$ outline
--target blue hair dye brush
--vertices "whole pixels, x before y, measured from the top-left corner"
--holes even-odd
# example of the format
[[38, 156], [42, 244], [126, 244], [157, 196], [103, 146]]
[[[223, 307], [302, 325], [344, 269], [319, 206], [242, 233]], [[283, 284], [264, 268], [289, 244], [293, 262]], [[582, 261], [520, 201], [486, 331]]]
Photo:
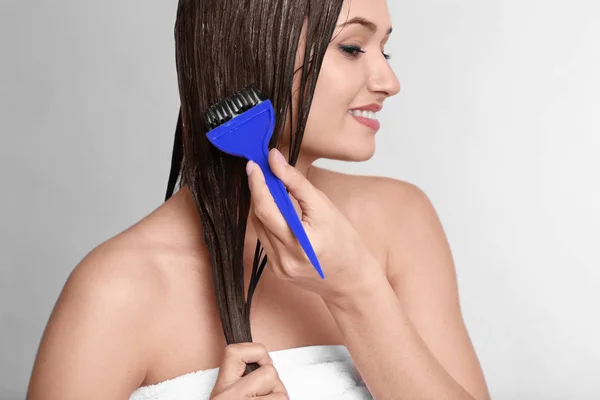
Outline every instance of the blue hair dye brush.
[[275, 112], [272, 104], [253, 84], [212, 106], [204, 115], [205, 123], [208, 130], [206, 135], [209, 141], [218, 149], [228, 154], [239, 157], [243, 157], [258, 164], [265, 177], [265, 181], [280, 211], [317, 272], [324, 279], [324, 274], [303, 226], [296, 212], [290, 197], [282, 181], [273, 174], [268, 162], [268, 145], [274, 130], [275, 122]]

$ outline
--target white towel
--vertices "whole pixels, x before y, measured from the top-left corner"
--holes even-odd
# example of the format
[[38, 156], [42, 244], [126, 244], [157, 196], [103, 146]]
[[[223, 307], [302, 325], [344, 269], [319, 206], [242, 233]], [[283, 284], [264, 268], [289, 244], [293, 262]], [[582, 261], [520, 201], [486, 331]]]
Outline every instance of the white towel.
[[[358, 400], [373, 399], [362, 381], [346, 347], [342, 345], [318, 345], [273, 351], [269, 353], [278, 372], [280, 378], [287, 390], [291, 400], [330, 400], [334, 399], [349, 400]], [[132, 393], [129, 400], [208, 400], [217, 378], [218, 368], [189, 373], [154, 385], [141, 387]]]

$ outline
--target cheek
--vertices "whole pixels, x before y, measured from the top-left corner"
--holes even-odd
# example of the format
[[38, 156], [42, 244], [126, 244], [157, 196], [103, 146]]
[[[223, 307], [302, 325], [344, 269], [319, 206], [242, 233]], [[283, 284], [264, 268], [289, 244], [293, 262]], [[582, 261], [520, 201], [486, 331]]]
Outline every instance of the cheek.
[[353, 73], [349, 61], [340, 59], [342, 56], [335, 54], [335, 49], [330, 49], [324, 59], [316, 89], [316, 93], [323, 102], [328, 102], [330, 110], [338, 112], [340, 110], [347, 111], [351, 104], [357, 91], [356, 87], [360, 77]]
[[357, 91], [354, 87], [356, 81], [356, 77], [353, 79], [347, 67], [343, 65], [344, 61], [335, 60], [335, 55], [326, 55], [319, 75], [307, 124], [306, 133], [317, 131], [333, 133], [344, 128], [345, 117]]

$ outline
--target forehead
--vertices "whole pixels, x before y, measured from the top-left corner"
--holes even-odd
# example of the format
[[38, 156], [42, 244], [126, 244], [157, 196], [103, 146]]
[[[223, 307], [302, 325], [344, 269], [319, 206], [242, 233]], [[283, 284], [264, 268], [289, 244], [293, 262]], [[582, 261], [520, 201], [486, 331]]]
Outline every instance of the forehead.
[[355, 17], [361, 17], [369, 20], [375, 23], [380, 30], [387, 29], [392, 25], [386, 0], [344, 0], [337, 24], [341, 24]]

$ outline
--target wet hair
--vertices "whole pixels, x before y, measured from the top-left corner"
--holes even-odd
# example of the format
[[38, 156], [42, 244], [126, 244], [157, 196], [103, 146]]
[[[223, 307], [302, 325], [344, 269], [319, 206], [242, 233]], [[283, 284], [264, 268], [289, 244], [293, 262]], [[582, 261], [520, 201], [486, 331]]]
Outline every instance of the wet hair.
[[[219, 151], [208, 141], [202, 116], [210, 106], [250, 84], [255, 84], [264, 95], [271, 100], [276, 113], [276, 124], [269, 150], [281, 143], [282, 132], [288, 117], [292, 122], [292, 85], [296, 73], [301, 73], [298, 101], [298, 114], [295, 125], [289, 123], [289, 164], [295, 165], [299, 153], [305, 127], [322, 61], [335, 29], [343, 0], [179, 0], [174, 31], [176, 64], [181, 107], [177, 122], [166, 200], [173, 194], [178, 178], [181, 186], [187, 185], [200, 216], [205, 244], [209, 252], [217, 304], [227, 344], [252, 341], [250, 322], [250, 308], [252, 297], [267, 259], [260, 242], [257, 241], [247, 300], [244, 293], [244, 268], [243, 263], [244, 241], [250, 206], [250, 192], [245, 171], [246, 160]], [[304, 58], [299, 69], [294, 71], [295, 62], [299, 41], [305, 23]]]

